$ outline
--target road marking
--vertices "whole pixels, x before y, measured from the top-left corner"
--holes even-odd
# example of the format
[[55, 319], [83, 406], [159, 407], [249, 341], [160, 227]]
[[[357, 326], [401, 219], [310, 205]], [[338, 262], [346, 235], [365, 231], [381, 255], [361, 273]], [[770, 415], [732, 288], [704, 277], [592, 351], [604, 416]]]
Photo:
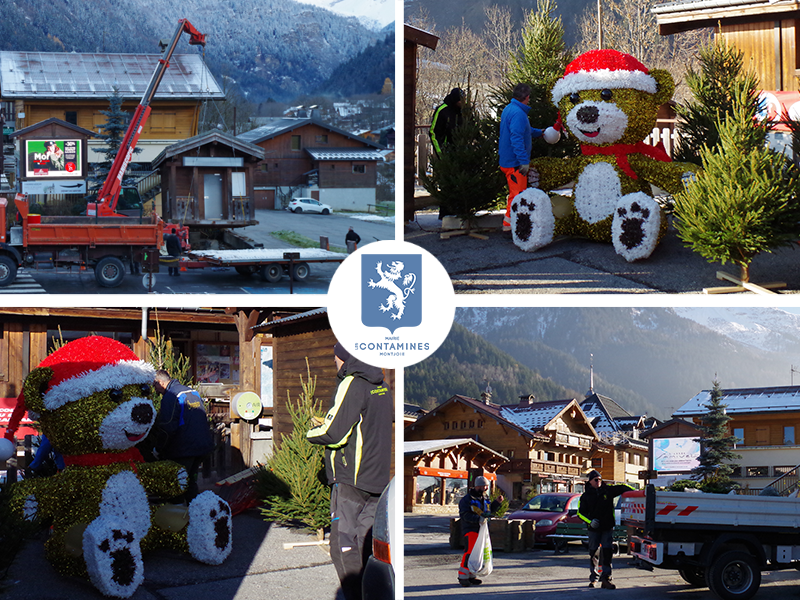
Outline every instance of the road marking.
[[35, 281], [32, 275], [24, 269], [20, 268], [17, 273], [15, 281], [8, 286], [0, 288], [0, 293], [21, 294], [42, 294], [47, 293], [43, 287]]

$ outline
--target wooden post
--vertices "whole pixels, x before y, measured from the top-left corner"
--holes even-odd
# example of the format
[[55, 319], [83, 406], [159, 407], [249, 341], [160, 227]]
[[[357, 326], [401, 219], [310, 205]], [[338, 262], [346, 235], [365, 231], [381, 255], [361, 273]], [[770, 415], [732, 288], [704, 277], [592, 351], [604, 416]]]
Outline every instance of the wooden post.
[[[255, 364], [260, 364], [260, 347], [259, 338], [253, 336], [252, 329], [258, 322], [260, 314], [256, 309], [247, 313], [240, 311], [235, 314], [234, 318], [239, 336], [240, 382], [239, 391], [253, 391], [258, 393]], [[252, 426], [248, 423], [240, 420], [235, 428], [232, 423], [231, 446], [239, 449], [245, 467], [252, 467], [253, 460], [250, 434]], [[259, 356], [255, 357], [254, 346], [258, 346]]]

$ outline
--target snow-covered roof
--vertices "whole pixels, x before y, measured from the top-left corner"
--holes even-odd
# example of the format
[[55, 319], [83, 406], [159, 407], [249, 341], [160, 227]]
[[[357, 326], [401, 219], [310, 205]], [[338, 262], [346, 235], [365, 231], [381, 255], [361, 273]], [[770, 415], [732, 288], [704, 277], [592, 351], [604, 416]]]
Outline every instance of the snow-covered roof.
[[501, 416], [511, 422], [521, 427], [530, 431], [536, 431], [541, 430], [562, 412], [573, 400], [570, 399], [566, 400], [562, 400], [542, 402], [534, 402], [528, 406], [510, 405], [499, 406]]
[[[0, 90], [4, 99], [27, 98], [79, 99], [90, 98], [108, 98], [116, 87], [124, 98], [140, 99], [146, 90], [162, 55], [95, 53], [58, 53], [15, 51], [0, 51]], [[223, 92], [199, 55], [193, 54], [174, 55], [154, 97], [160, 99], [186, 99], [199, 100], [224, 98]]]
[[789, 6], [797, 5], [795, 1], [757, 0], [675, 0], [677, 1], [663, 3], [655, 5], [652, 9], [653, 13], [658, 15], [673, 12], [680, 12], [697, 10], [718, 9], [760, 5], [768, 5], [785, 4]]
[[328, 149], [318, 149], [306, 149], [306, 151], [314, 160], [321, 161], [344, 161], [351, 160], [374, 161], [379, 161], [383, 160], [383, 154], [381, 150], [374, 150], [354, 148]]
[[264, 156], [264, 151], [261, 147], [237, 138], [231, 134], [217, 130], [213, 130], [208, 132], [191, 137], [166, 147], [152, 162], [154, 168], [159, 166], [163, 161], [167, 159], [210, 143], [227, 145], [236, 151], [249, 154], [262, 160]]
[[351, 133], [313, 118], [301, 118], [283, 117], [270, 119], [267, 123], [249, 131], [239, 134], [237, 137], [243, 140], [256, 144], [266, 140], [271, 139], [280, 135], [308, 125], [315, 125], [339, 134], [347, 138], [359, 141], [366, 146], [383, 149], [381, 145], [364, 138], [359, 137]]
[[[722, 390], [721, 402], [726, 405], [727, 414], [765, 413], [772, 412], [800, 411], [800, 386], [785, 386], [783, 387], [749, 388], [740, 389]], [[709, 403], [711, 398], [711, 390], [703, 390], [683, 405], [674, 413], [672, 417], [687, 417], [705, 415], [709, 410], [704, 406]]]

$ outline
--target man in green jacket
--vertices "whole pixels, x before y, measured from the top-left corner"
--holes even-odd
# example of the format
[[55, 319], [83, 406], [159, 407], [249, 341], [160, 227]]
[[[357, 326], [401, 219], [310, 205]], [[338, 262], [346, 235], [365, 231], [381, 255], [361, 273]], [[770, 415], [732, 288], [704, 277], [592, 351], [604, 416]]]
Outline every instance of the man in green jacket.
[[625, 484], [608, 485], [603, 482], [600, 473], [593, 469], [587, 476], [588, 482], [586, 489], [579, 501], [578, 516], [587, 523], [588, 531], [588, 548], [590, 560], [590, 578], [589, 587], [593, 588], [598, 577], [597, 572], [598, 562], [601, 569], [600, 578], [601, 589], [617, 589], [611, 581], [613, 548], [613, 531], [615, 526], [614, 499], [633, 488]]
[[363, 568], [371, 550], [371, 533], [379, 497], [390, 479], [393, 402], [391, 394], [383, 379], [382, 369], [368, 365], [350, 355], [338, 342], [333, 348], [339, 384], [331, 400], [331, 406], [322, 423], [308, 432], [307, 437], [311, 443], [325, 445], [325, 461], [328, 483], [332, 485], [331, 496], [331, 510], [332, 520], [330, 538], [331, 557], [340, 580], [345, 600], [360, 600]]

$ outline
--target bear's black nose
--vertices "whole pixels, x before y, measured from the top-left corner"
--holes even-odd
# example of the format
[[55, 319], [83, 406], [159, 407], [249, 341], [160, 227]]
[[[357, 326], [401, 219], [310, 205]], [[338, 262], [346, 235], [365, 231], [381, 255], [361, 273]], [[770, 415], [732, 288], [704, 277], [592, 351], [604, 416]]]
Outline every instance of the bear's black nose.
[[151, 422], [153, 417], [153, 410], [151, 406], [147, 404], [137, 404], [132, 410], [131, 416], [134, 422], [141, 424], [147, 424]]
[[577, 113], [577, 117], [580, 122], [587, 124], [594, 123], [597, 121], [599, 112], [596, 106], [584, 106], [579, 109]]

